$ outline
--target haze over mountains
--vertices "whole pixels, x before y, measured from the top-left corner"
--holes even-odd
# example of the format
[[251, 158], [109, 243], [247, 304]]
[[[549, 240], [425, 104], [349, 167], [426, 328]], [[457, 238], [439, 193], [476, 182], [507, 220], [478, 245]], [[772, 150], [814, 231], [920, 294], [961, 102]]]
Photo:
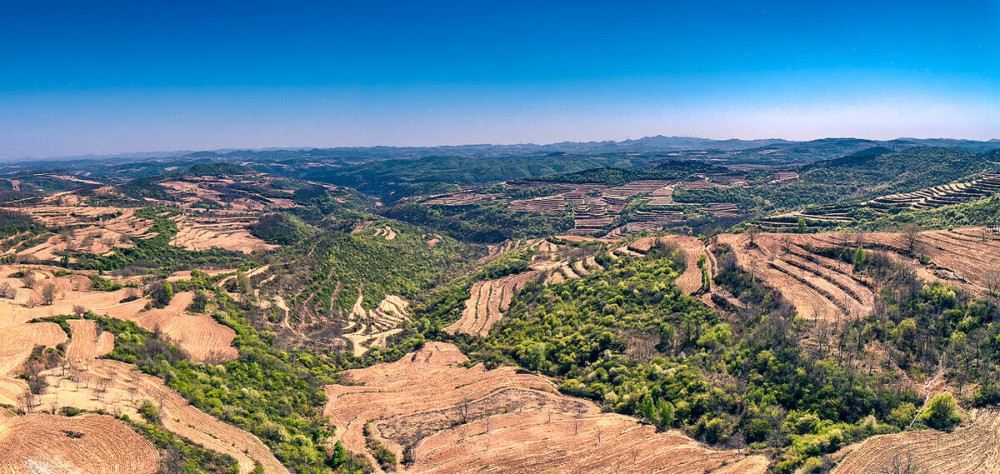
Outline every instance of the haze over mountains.
[[[875, 140], [856, 138], [826, 138], [808, 141], [792, 141], [781, 139], [760, 139], [746, 140], [738, 139], [718, 140], [694, 137], [658, 136], [620, 141], [561, 142], [548, 144], [470, 144], [466, 145], [398, 147], [392, 146], [312, 148], [306, 147], [279, 147], [259, 149], [243, 149], [235, 148], [200, 151], [185, 150], [156, 152], [135, 152], [106, 155], [85, 155], [33, 160], [9, 160], [23, 166], [31, 166], [32, 162], [48, 164], [52, 162], [100, 159], [104, 160], [129, 161], [178, 157], [259, 160], [303, 158], [320, 159], [335, 159], [356, 162], [385, 159], [406, 159], [433, 156], [490, 157], [501, 156], [526, 156], [556, 153], [579, 154], [645, 153], [689, 151], [730, 152], [752, 150], [770, 153], [783, 152], [791, 158], [812, 159], [837, 156], [880, 145], [895, 150], [924, 146], [948, 147], [977, 153], [1000, 148], [1000, 138], [984, 141], [944, 138], [899, 138], [891, 140]], [[817, 156], [818, 149], [828, 151]]]

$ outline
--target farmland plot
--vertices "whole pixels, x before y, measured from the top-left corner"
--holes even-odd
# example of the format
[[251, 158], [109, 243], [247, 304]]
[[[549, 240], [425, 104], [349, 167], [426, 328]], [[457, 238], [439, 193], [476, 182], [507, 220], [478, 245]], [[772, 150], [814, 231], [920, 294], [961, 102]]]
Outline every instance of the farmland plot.
[[159, 471], [159, 455], [153, 444], [135, 432], [123, 422], [106, 415], [86, 414], [73, 417], [66, 417], [47, 414], [34, 414], [16, 418], [0, 419], [0, 472], [7, 473], [33, 472], [38, 473], [57, 473], [132, 474], [155, 473]]
[[78, 356], [70, 359], [71, 368], [58, 367], [42, 372], [48, 387], [44, 393], [38, 396], [36, 409], [40, 407], [57, 409], [68, 407], [89, 410], [98, 410], [140, 418], [137, 408], [142, 401], [147, 400], [159, 404], [163, 428], [203, 445], [207, 449], [232, 456], [239, 462], [241, 473], [251, 472], [256, 463], [260, 463], [266, 472], [281, 473], [287, 472], [262, 442], [251, 434], [217, 419], [195, 408], [158, 378], [143, 373], [134, 365], [112, 360], [86, 358], [85, 355], [97, 355], [101, 352], [93, 350], [91, 338], [95, 335], [88, 323], [76, 323], [70, 327], [81, 332], [73, 334], [66, 353]]
[[901, 459], [908, 460], [915, 468], [926, 472], [957, 473], [975, 473], [998, 472], [1000, 468], [1000, 417], [995, 409], [982, 409], [975, 412], [970, 426], [950, 432], [931, 430], [915, 431], [872, 437], [857, 445], [847, 448], [849, 452], [834, 472], [842, 474], [881, 472], [902, 472], [891, 470], [894, 464], [899, 464]]
[[537, 280], [542, 274], [536, 270], [514, 275], [510, 275], [494, 280], [476, 282], [470, 291], [472, 295], [466, 302], [460, 319], [443, 330], [451, 334], [462, 333], [481, 336], [485, 336], [489, 331], [502, 317], [503, 313], [509, 306], [514, 295], [528, 284]]
[[740, 267], [779, 291], [788, 300], [794, 305], [798, 313], [805, 318], [834, 320], [841, 317], [851, 319], [861, 317], [871, 312], [874, 304], [874, 293], [865, 279], [854, 274], [850, 266], [813, 254], [807, 250], [813, 244], [830, 245], [827, 241], [813, 240], [814, 237], [794, 234], [762, 234], [757, 236], [752, 246], [748, 235], [733, 235], [727, 234], [718, 236], [718, 243], [731, 246]]
[[761, 456], [744, 457], [733, 451], [712, 451], [676, 431], [659, 433], [629, 417], [603, 413], [592, 403], [559, 394], [553, 384], [544, 377], [523, 373], [507, 367], [488, 371], [481, 365], [469, 368], [458, 366], [468, 360], [454, 345], [434, 342], [396, 362], [344, 372], [345, 380], [353, 385], [328, 385], [328, 401], [325, 413], [336, 427], [339, 439], [351, 452], [363, 454], [378, 466], [368, 448], [372, 441], [386, 447], [400, 459], [407, 448], [414, 462], [403, 467], [411, 472], [464, 472], [483, 469], [496, 472], [609, 471], [702, 473], [707, 472], [763, 472], [769, 462]]
[[363, 306], [363, 292], [359, 292], [359, 296], [348, 318], [348, 324], [343, 330], [354, 330], [350, 333], [346, 333], [342, 336], [349, 341], [356, 357], [362, 357], [371, 346], [385, 346], [387, 339], [401, 331], [400, 325], [410, 320], [408, 307], [410, 302], [396, 295], [386, 295], [376, 308], [367, 311]]

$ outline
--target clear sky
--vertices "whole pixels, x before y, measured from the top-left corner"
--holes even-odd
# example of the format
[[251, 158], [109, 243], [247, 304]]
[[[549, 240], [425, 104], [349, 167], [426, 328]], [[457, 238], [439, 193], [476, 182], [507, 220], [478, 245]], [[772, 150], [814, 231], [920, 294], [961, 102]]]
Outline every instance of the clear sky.
[[615, 140], [662, 134], [725, 138], [915, 137], [1000, 138], [1000, 1], [756, 1], [566, 2], [467, 0], [447, 2], [326, 1], [238, 2], [149, 0], [73, 2], [0, 0], [0, 159], [163, 150], [311, 146], [420, 145]]

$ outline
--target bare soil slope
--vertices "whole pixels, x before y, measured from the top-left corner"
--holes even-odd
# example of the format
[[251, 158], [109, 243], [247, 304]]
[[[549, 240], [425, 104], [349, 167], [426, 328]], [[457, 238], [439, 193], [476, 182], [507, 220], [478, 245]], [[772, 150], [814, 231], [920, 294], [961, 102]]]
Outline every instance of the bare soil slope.
[[140, 417], [137, 409], [141, 402], [148, 400], [160, 406], [161, 422], [166, 429], [202, 445], [208, 449], [233, 456], [239, 463], [241, 473], [252, 472], [256, 463], [260, 463], [268, 473], [286, 473], [287, 471], [260, 440], [248, 432], [219, 420], [195, 408], [158, 378], [143, 373], [134, 365], [111, 360], [87, 358], [82, 356], [99, 354], [92, 347], [95, 334], [89, 324], [82, 322], [70, 327], [81, 332], [73, 334], [67, 352], [79, 356], [70, 360], [72, 368], [59, 367], [43, 372], [48, 388], [38, 399], [36, 408], [55, 409], [70, 407], [88, 410], [103, 410], [115, 414], [126, 414], [132, 417]]
[[915, 431], [869, 438], [855, 447], [840, 464], [834, 473], [845, 474], [883, 472], [904, 472], [892, 470], [894, 456], [897, 462], [908, 457], [918, 470], [908, 472], [955, 473], [977, 473], [1000, 472], [1000, 418], [996, 409], [976, 411], [970, 426], [956, 430], [950, 433], [933, 430]]
[[0, 473], [60, 473], [131, 474], [156, 473], [159, 469], [159, 455], [153, 445], [122, 422], [110, 416], [89, 414], [72, 417], [67, 417], [45, 414], [36, 414], [16, 418], [0, 419]]
[[384, 445], [400, 458], [407, 447], [415, 461], [404, 469], [414, 472], [465, 472], [476, 470], [499, 472], [579, 472], [612, 471], [697, 473], [714, 472], [727, 465], [728, 472], [763, 472], [768, 462], [762, 457], [744, 457], [733, 451], [714, 451], [675, 431], [661, 433], [628, 417], [603, 413], [592, 403], [559, 394], [548, 379], [507, 367], [489, 371], [480, 365], [470, 368], [458, 367], [468, 360], [454, 345], [434, 342], [396, 362], [344, 372], [345, 380], [353, 385], [328, 385], [328, 401], [325, 412], [337, 429], [339, 439], [353, 452], [362, 453], [376, 465], [367, 447], [370, 440]]

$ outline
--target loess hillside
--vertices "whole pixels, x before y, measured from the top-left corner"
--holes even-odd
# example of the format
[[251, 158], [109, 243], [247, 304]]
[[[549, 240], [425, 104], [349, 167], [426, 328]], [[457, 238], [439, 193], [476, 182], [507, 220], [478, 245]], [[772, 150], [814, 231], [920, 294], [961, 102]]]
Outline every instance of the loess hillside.
[[238, 151], [101, 162], [67, 161], [63, 167], [0, 168], [0, 472], [664, 472], [719, 473], [994, 472], [1000, 381], [1000, 154], [972, 143], [831, 139], [812, 142], [703, 142], [659, 137], [620, 144], [563, 144], [551, 147]]

